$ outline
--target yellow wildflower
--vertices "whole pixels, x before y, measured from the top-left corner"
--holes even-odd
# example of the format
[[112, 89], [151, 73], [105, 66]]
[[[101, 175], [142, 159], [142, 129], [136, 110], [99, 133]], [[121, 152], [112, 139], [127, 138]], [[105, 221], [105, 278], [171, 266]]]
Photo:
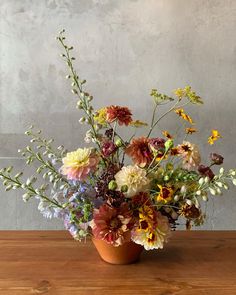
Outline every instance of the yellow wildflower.
[[184, 89], [180, 88], [179, 88], [175, 90], [174, 89], [174, 93], [180, 100], [185, 96], [185, 92]]
[[172, 139], [174, 137], [166, 130], [162, 132], [163, 135], [169, 139]]
[[107, 108], [105, 107], [103, 108], [102, 108], [96, 111], [95, 115], [94, 116], [94, 121], [95, 121], [99, 124], [104, 125], [106, 124], [107, 110]]
[[213, 145], [215, 141], [222, 137], [219, 132], [218, 130], [212, 130], [212, 133], [210, 137], [208, 137], [208, 143], [211, 145]]
[[195, 104], [203, 104], [201, 97], [200, 97], [192, 90], [190, 86], [186, 86], [185, 88], [179, 88], [175, 90], [174, 89], [174, 93], [179, 99], [180, 100], [185, 97], [192, 103]]
[[180, 116], [182, 118], [187, 121], [191, 124], [193, 124], [193, 121], [191, 117], [185, 113], [183, 109], [178, 108], [174, 110], [176, 114]]
[[186, 128], [185, 130], [187, 134], [192, 134], [198, 131], [196, 130], [198, 129], [192, 128]]
[[157, 201], [165, 203], [167, 203], [172, 200], [172, 197], [174, 193], [173, 189], [170, 187], [159, 185], [158, 186], [160, 190], [158, 195], [157, 196]]

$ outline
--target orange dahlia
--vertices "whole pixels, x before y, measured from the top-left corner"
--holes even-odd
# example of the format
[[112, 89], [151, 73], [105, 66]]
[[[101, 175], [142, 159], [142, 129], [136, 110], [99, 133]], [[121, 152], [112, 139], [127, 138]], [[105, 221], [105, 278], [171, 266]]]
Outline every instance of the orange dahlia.
[[133, 139], [126, 149], [126, 154], [131, 157], [134, 163], [142, 167], [144, 167], [151, 162], [153, 157], [152, 152], [149, 145], [149, 139], [145, 137], [138, 137], [140, 138]]
[[129, 125], [132, 121], [132, 114], [130, 110], [126, 107], [116, 106], [117, 105], [113, 105], [106, 108], [107, 116], [106, 118], [107, 122], [111, 123], [117, 120], [118, 124], [121, 125]]

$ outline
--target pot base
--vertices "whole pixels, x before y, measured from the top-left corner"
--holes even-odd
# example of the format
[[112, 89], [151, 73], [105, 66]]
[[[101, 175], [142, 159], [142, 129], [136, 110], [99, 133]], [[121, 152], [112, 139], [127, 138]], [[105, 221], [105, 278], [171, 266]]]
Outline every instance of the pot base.
[[112, 264], [130, 264], [135, 262], [139, 260], [140, 255], [143, 249], [143, 247], [131, 241], [127, 242], [120, 246], [116, 247], [113, 246], [109, 244], [102, 240], [92, 238], [92, 240], [100, 256], [104, 261], [109, 263]]

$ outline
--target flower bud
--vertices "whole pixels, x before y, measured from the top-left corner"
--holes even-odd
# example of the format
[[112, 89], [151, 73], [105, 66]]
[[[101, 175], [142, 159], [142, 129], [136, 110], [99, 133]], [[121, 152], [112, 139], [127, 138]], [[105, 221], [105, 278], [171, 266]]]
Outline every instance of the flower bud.
[[223, 174], [224, 172], [224, 168], [222, 166], [219, 171], [220, 174]]
[[111, 180], [108, 185], [109, 190], [115, 190], [117, 187], [117, 182], [116, 184], [115, 180]]
[[174, 219], [177, 219], [178, 218], [178, 214], [174, 211], [171, 213], [171, 217]]
[[183, 185], [181, 188], [180, 192], [183, 194], [185, 194], [187, 190], [186, 188], [187, 187]]
[[27, 193], [26, 193], [22, 195], [22, 198], [24, 202], [26, 202], [30, 199], [30, 195]]
[[124, 193], [128, 191], [128, 186], [126, 185], [122, 185], [121, 188], [121, 192], [125, 192]]
[[117, 147], [121, 147], [122, 145], [122, 141], [119, 137], [117, 140], [116, 138], [115, 144]]
[[79, 123], [82, 124], [84, 123], [86, 119], [83, 117], [79, 119]]
[[202, 198], [202, 200], [206, 202], [207, 200], [208, 202], [208, 198], [207, 195], [203, 195]]
[[169, 181], [170, 177], [167, 175], [164, 176], [164, 181]]
[[198, 182], [199, 182], [199, 185], [203, 185], [204, 183], [204, 178], [201, 177]]
[[164, 147], [165, 145], [165, 151], [167, 151], [173, 147], [174, 146], [173, 141], [174, 140], [169, 139], [165, 142]]
[[209, 188], [209, 190], [212, 195], [216, 195], [216, 190], [212, 188]]
[[179, 201], [180, 197], [179, 195], [175, 195], [174, 197], [174, 201], [177, 201], [175, 202]]
[[213, 164], [218, 165], [224, 164], [223, 163], [224, 158], [220, 155], [216, 153], [211, 153], [210, 156], [210, 158]]
[[190, 207], [192, 205], [192, 201], [188, 199], [187, 198], [186, 202]]
[[228, 190], [229, 188], [230, 187], [226, 184], [223, 185], [224, 189]]

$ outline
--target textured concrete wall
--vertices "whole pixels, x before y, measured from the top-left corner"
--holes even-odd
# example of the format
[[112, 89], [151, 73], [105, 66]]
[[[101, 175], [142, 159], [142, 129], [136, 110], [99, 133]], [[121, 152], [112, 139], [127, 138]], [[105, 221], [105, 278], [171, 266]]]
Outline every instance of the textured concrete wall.
[[[236, 119], [235, 115], [236, 105], [236, 36], [235, 32], [236, 22], [236, 1], [229, 0], [74, 0], [0, 0], [0, 157], [17, 157], [17, 149], [26, 146], [25, 129], [32, 123], [41, 128], [47, 136], [54, 137], [59, 144], [64, 144], [70, 149], [80, 145], [83, 131], [78, 123], [79, 115], [75, 107], [76, 102], [70, 91], [70, 87], [64, 78], [67, 73], [67, 69], [59, 56], [60, 50], [54, 37], [61, 28], [67, 29], [68, 40], [79, 50], [78, 68], [81, 75], [89, 81], [88, 87], [96, 99], [96, 107], [114, 103], [127, 104], [136, 116], [148, 120], [152, 105], [148, 93], [153, 87], [170, 94], [172, 89], [190, 84], [205, 98], [205, 105], [190, 111], [202, 132], [195, 136], [195, 142], [204, 141], [201, 150], [205, 158], [210, 149], [206, 144], [207, 130], [216, 127], [222, 132], [224, 140], [218, 142], [214, 150], [225, 155], [225, 167], [236, 166], [235, 156], [236, 138]], [[60, 228], [61, 222], [45, 220], [36, 209], [38, 202], [22, 203], [20, 191], [5, 193], [1, 185], [0, 206], [0, 229], [19, 229]], [[220, 197], [215, 198], [215, 202], [210, 201], [208, 205], [209, 217], [204, 228], [213, 229], [235, 229], [236, 219], [236, 192], [235, 188]], [[26, 165], [19, 159], [0, 159], [0, 166], [14, 164], [17, 169], [27, 171]], [[175, 128], [174, 116], [161, 128]]]

